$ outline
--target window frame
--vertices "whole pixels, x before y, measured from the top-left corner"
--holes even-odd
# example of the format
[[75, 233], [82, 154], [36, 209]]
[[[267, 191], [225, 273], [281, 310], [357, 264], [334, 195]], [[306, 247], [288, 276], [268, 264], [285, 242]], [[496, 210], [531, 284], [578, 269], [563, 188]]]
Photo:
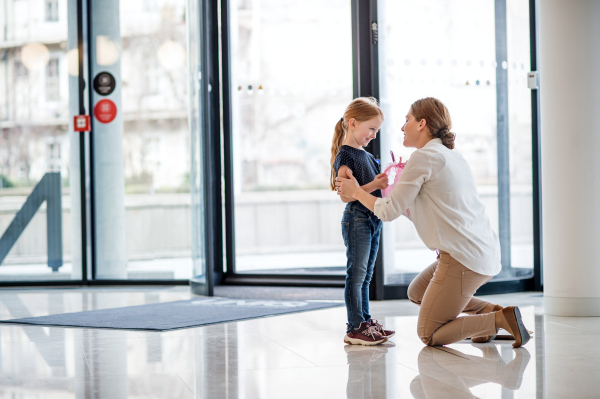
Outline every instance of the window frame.
[[44, 21], [48, 23], [59, 22], [59, 4], [58, 0], [44, 0]]
[[45, 68], [45, 94], [46, 102], [60, 102], [60, 59], [55, 57], [49, 60]]

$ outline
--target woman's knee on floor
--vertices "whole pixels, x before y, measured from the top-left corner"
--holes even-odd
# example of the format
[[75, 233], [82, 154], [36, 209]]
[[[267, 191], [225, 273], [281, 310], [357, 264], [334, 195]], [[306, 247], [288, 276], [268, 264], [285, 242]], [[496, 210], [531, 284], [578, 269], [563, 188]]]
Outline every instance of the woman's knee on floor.
[[428, 346], [434, 346], [433, 333], [429, 335], [424, 335], [420, 336], [421, 341]]
[[409, 300], [413, 303], [419, 305], [421, 305], [424, 293], [411, 283], [408, 288], [407, 293]]
[[417, 326], [417, 333], [422, 342], [428, 346], [435, 346], [434, 339], [434, 333], [442, 326], [429, 323], [425, 322], [420, 314]]

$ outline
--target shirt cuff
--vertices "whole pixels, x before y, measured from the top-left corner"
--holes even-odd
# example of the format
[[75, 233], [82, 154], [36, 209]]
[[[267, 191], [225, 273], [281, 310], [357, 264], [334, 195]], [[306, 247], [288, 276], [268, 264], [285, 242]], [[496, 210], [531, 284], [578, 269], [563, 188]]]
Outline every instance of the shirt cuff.
[[388, 198], [378, 198], [375, 203], [374, 208], [374, 213], [379, 219], [383, 221], [384, 219], [385, 213], [383, 209], [386, 205], [390, 203], [391, 200], [390, 197], [386, 197]]

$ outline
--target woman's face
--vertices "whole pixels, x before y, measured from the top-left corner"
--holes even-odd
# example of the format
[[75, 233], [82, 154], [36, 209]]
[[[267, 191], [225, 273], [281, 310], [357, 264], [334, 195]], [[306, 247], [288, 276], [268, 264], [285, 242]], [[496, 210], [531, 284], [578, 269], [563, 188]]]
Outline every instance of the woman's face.
[[416, 147], [422, 134], [423, 134], [424, 120], [417, 121], [415, 117], [409, 112], [406, 117], [406, 120], [402, 130], [404, 133], [404, 140], [403, 145], [406, 147]]
[[356, 141], [359, 146], [364, 147], [368, 145], [371, 140], [375, 139], [378, 132], [383, 122], [382, 118], [378, 116], [366, 121], [360, 122], [353, 120], [350, 121], [350, 127], [353, 128], [353, 134]]

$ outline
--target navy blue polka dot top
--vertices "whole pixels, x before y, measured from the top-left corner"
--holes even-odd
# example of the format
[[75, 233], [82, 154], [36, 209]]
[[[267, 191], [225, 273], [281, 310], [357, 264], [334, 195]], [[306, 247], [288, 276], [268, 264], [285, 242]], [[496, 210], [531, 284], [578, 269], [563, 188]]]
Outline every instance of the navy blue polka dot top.
[[[380, 167], [379, 163], [373, 155], [364, 150], [360, 150], [344, 144], [340, 149], [335, 160], [334, 167], [337, 175], [339, 168], [344, 165], [351, 169], [360, 187], [373, 181], [376, 175], [380, 173]], [[371, 194], [377, 197], [381, 198], [381, 191], [378, 189], [371, 193]], [[366, 211], [371, 212], [367, 208], [363, 206]]]

